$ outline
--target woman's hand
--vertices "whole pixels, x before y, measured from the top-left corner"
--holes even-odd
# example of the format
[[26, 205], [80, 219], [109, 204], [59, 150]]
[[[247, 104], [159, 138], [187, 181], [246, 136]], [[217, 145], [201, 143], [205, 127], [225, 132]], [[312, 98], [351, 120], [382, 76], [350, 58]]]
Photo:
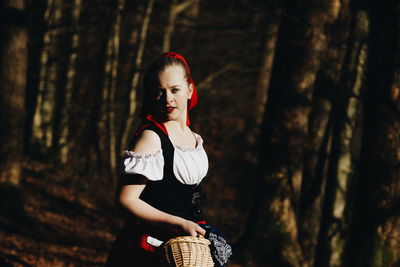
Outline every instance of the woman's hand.
[[205, 235], [206, 231], [197, 224], [189, 220], [184, 220], [181, 226], [182, 230], [186, 233], [190, 235], [195, 237], [200, 235], [203, 236]]

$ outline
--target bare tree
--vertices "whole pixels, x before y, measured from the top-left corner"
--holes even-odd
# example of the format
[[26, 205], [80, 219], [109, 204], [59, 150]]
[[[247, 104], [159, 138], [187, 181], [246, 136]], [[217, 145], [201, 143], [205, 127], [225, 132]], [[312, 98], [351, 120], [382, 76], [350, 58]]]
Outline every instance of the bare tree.
[[[71, 98], [71, 103], [69, 112], [68, 135], [68, 156], [67, 160], [68, 164], [75, 175], [74, 179], [77, 183], [79, 177], [90, 175], [89, 176], [95, 177], [101, 173], [102, 166], [99, 155], [104, 152], [99, 149], [99, 137], [98, 126], [100, 110], [102, 104], [102, 93], [107, 44], [115, 13], [114, 10], [115, 6], [113, 1], [97, 1], [87, 1], [82, 3], [79, 21], [80, 32], [79, 33], [79, 45], [77, 50], [76, 73]], [[85, 181], [83, 185], [87, 185]]]
[[188, 8], [194, 3], [200, 1], [198, 0], [185, 0], [181, 3], [178, 3], [178, 0], [172, 0], [170, 3], [170, 11], [168, 17], [168, 22], [165, 29], [164, 37], [162, 47], [162, 52], [166, 52], [170, 50], [172, 37], [175, 28], [177, 16]]
[[29, 25], [28, 62], [27, 83], [25, 103], [26, 105], [26, 116], [24, 130], [24, 144], [25, 152], [30, 152], [30, 148], [32, 140], [33, 120], [37, 103], [40, 80], [41, 58], [43, 48], [45, 31], [46, 31], [45, 14], [47, 6], [47, 0], [40, 0], [38, 1], [29, 1], [29, 5], [28, 9], [29, 15]]
[[399, 226], [392, 219], [398, 218], [400, 203], [399, 179], [400, 175], [398, 150], [400, 145], [400, 121], [399, 102], [392, 96], [393, 88], [398, 88], [399, 80], [399, 23], [400, 15], [398, 9], [399, 5], [398, 1], [386, 1], [378, 5], [373, 1], [367, 1], [367, 6], [370, 17], [370, 33], [368, 55], [367, 83], [363, 103], [363, 109], [364, 113], [359, 177], [354, 184], [353, 192], [354, 196], [350, 217], [350, 225], [348, 233], [349, 240], [345, 249], [344, 266], [394, 266], [398, 264], [398, 252], [394, 252], [393, 257], [388, 253], [385, 258], [377, 256], [392, 247], [390, 240], [396, 239], [396, 234], [388, 237], [385, 233], [391, 226], [398, 229], [391, 233], [398, 233]]
[[140, 32], [139, 42], [136, 56], [135, 61], [135, 69], [131, 83], [129, 97], [129, 109], [126, 123], [123, 131], [122, 140], [122, 148], [127, 147], [130, 138], [131, 138], [134, 127], [134, 121], [136, 113], [137, 105], [137, 93], [140, 73], [139, 70], [142, 64], [143, 55], [146, 42], [150, 19], [152, 12], [154, 4], [154, 0], [149, 0], [143, 17], [142, 26]]
[[[357, 9], [354, 4], [351, 9], [348, 1], [342, 3], [341, 18], [333, 25], [331, 34], [336, 37], [332, 41], [330, 53], [332, 57], [327, 59], [325, 66], [328, 71], [324, 75], [326, 81], [321, 84], [329, 97], [332, 107], [329, 115], [330, 139], [325, 171], [325, 178], [321, 188], [320, 201], [319, 205], [322, 209], [315, 209], [314, 212], [321, 210], [318, 227], [318, 237], [314, 255], [314, 266], [342, 266], [341, 257], [345, 243], [344, 233], [347, 226], [346, 206], [349, 187], [355, 174], [355, 159], [360, 150], [352, 148], [358, 137], [356, 127], [359, 123], [360, 105], [358, 100], [363, 82], [362, 78], [364, 74], [366, 57], [367, 28], [364, 13]], [[306, 198], [309, 192], [304, 192]], [[336, 65], [331, 66], [332, 62]]]
[[[43, 37], [43, 46], [40, 52], [40, 66], [38, 76], [38, 86], [37, 91], [32, 91], [34, 99], [30, 100], [35, 102], [34, 114], [29, 116], [33, 116], [32, 135], [33, 142], [41, 145], [43, 151], [50, 147], [52, 142], [52, 119], [53, 110], [55, 107], [55, 92], [56, 90], [54, 82], [55, 79], [57, 66], [56, 61], [57, 56], [55, 46], [54, 48], [53, 43], [56, 38], [58, 31], [58, 27], [56, 27], [60, 18], [60, 1], [51, 0], [47, 2], [43, 22], [45, 24], [46, 30]], [[34, 38], [40, 38], [39, 36]]]
[[55, 36], [54, 49], [57, 59], [56, 63], [57, 63], [55, 82], [55, 95], [54, 100], [55, 104], [52, 113], [52, 132], [51, 149], [56, 152], [60, 152], [60, 143], [62, 136], [64, 126], [65, 128], [66, 103], [67, 91], [70, 71], [72, 64], [71, 60], [72, 56], [73, 44], [75, 24], [74, 15], [73, 13], [75, 5], [74, 0], [63, 0], [60, 7], [60, 17], [58, 21], [60, 28]]
[[[256, 237], [266, 232], [265, 222], [276, 218], [277, 227], [282, 227], [286, 229], [281, 235], [288, 235], [290, 242], [284, 242], [276, 244], [279, 255], [274, 255], [281, 262], [295, 266], [309, 266], [310, 264], [301, 252], [301, 247], [298, 242], [299, 204], [301, 191], [303, 158], [308, 140], [308, 119], [311, 107], [313, 88], [317, 72], [320, 66], [321, 57], [326, 48], [326, 38], [325, 27], [336, 20], [340, 6], [339, 1], [310, 1], [300, 1], [295, 3], [291, 2], [286, 4], [278, 38], [275, 59], [271, 78], [267, 104], [261, 129], [258, 159], [258, 181], [254, 208], [251, 213], [244, 234], [248, 239], [243, 239], [248, 249], [252, 249], [251, 242], [260, 239]], [[299, 10], [305, 12], [300, 14]]]
[[[116, 75], [115, 104], [114, 102], [115, 116], [115, 145], [114, 149], [116, 154], [116, 160], [120, 160], [118, 156], [121, 150], [125, 149], [126, 142], [122, 140], [128, 117], [130, 112], [135, 112], [136, 108], [137, 97], [135, 93], [131, 98], [130, 94], [133, 89], [137, 90], [136, 88], [132, 88], [132, 78], [138, 70], [135, 58], [137, 55], [137, 50], [141, 43], [140, 38], [141, 23], [145, 14], [144, 10], [145, 6], [144, 4], [139, 6], [135, 3], [131, 1], [125, 1], [125, 4], [121, 13], [121, 23], [119, 31], [119, 48], [115, 48], [119, 50]], [[129, 110], [132, 105], [132, 111]]]
[[[261, 114], [263, 114], [267, 102], [268, 92], [269, 85], [271, 76], [277, 41], [282, 10], [280, 6], [273, 9], [269, 14], [271, 18], [268, 22], [265, 28], [265, 33], [266, 37], [264, 42], [264, 46], [262, 58], [261, 69], [259, 75], [256, 92], [257, 108], [257, 112], [255, 112], [256, 120], [257, 125], [261, 124], [262, 117]], [[264, 15], [262, 12], [260, 15]]]
[[0, 116], [1, 125], [0, 134], [1, 139], [0, 150], [0, 182], [12, 183], [14, 186], [19, 184], [22, 172], [23, 146], [23, 134], [25, 107], [26, 72], [27, 68], [28, 52], [27, 46], [28, 42], [28, 35], [26, 9], [26, 1], [22, 0], [8, 0], [1, 3], [3, 21], [1, 28], [1, 37], [2, 42], [0, 52]]

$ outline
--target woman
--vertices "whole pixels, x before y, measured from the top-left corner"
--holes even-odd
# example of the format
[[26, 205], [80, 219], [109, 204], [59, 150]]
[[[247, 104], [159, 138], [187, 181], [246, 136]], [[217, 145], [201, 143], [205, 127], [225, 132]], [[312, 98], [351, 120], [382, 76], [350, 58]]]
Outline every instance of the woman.
[[159, 266], [159, 260], [153, 240], [167, 241], [171, 237], [181, 235], [204, 236], [206, 232], [198, 223], [202, 218], [199, 184], [208, 172], [208, 159], [203, 147], [203, 139], [189, 128], [190, 122], [188, 113], [197, 103], [197, 93], [186, 61], [180, 54], [169, 52], [161, 55], [149, 68], [144, 77], [144, 97], [142, 111], [143, 122], [131, 142], [129, 151], [125, 151], [124, 170], [126, 174], [122, 180], [118, 195], [120, 204], [129, 213], [129, 218], [117, 237], [107, 261], [107, 266]]

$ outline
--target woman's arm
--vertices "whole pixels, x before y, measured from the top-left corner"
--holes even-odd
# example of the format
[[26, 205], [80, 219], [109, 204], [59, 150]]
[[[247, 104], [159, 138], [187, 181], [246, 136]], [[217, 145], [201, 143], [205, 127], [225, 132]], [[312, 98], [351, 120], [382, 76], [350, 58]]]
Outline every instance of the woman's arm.
[[[121, 191], [119, 199], [122, 206], [130, 212], [139, 218], [148, 222], [163, 226], [177, 228], [182, 230], [192, 236], [196, 236], [199, 234], [205, 236], [205, 230], [195, 223], [186, 219], [166, 213], [155, 208], [139, 198], [140, 195], [146, 185], [144, 184], [135, 184], [133, 185], [124, 185]], [[142, 178], [146, 179], [145, 177]]]
[[[195, 223], [189, 220], [160, 211], [139, 198], [146, 185], [147, 178], [141, 175], [134, 184], [124, 185], [119, 194], [119, 201], [124, 208], [137, 217], [147, 222], [168, 227], [178, 228], [191, 235], [192, 236], [205, 235], [205, 230]], [[161, 142], [157, 134], [152, 131], [146, 130], [140, 136], [132, 150], [136, 153], [143, 154], [151, 154], [161, 150]]]

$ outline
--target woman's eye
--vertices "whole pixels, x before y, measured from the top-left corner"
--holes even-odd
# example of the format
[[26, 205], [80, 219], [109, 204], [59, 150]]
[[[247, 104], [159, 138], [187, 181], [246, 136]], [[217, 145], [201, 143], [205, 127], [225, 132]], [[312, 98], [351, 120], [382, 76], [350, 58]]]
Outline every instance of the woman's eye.
[[162, 89], [158, 89], [155, 93], [157, 99], [161, 98], [161, 97], [163, 93]]
[[178, 92], [180, 90], [177, 88], [173, 88], [171, 91], [174, 93]]

